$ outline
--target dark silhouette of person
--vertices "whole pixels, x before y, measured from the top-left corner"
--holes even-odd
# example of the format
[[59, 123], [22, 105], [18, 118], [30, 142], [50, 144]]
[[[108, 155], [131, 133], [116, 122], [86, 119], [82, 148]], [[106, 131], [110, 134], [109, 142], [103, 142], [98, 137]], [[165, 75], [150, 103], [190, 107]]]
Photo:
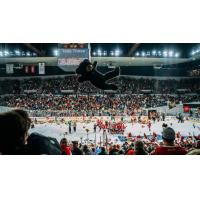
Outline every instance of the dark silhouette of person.
[[114, 70], [110, 72], [103, 74], [96, 69], [97, 65], [97, 63], [96, 61], [92, 64], [87, 58], [80, 63], [78, 68], [76, 69], [76, 73], [81, 76], [78, 77], [78, 82], [81, 83], [85, 81], [89, 81], [96, 87], [103, 90], [117, 90], [118, 88], [116, 85], [107, 83], [106, 82], [111, 79], [115, 77], [119, 76], [120, 68], [118, 67]]

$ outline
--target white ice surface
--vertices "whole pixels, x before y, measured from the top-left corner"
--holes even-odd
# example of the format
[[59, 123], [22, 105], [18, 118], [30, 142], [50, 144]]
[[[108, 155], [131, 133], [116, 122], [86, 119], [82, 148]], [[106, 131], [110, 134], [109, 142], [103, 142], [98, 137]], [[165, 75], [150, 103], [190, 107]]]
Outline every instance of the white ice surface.
[[[43, 135], [53, 137], [59, 141], [64, 137], [68, 137], [66, 138], [70, 141], [75, 141], [73, 140], [81, 141], [81, 137], [83, 141], [90, 140], [94, 142], [96, 136], [96, 141], [99, 142], [101, 136], [101, 142], [103, 135], [103, 131], [99, 132], [99, 128], [97, 126], [97, 131], [95, 134], [93, 131], [93, 127], [94, 123], [90, 122], [92, 123], [77, 123], [77, 130], [75, 134], [73, 131], [73, 126], [72, 128], [72, 132], [70, 135], [68, 132], [69, 130], [68, 125], [64, 124], [49, 123], [41, 124], [37, 124], [34, 126], [36, 127], [29, 130], [29, 133], [36, 132], [37, 132]], [[129, 123], [126, 124], [126, 127], [124, 135], [126, 135], [130, 132], [132, 133], [131, 134], [136, 136], [139, 135], [143, 136], [145, 132], [147, 136], [154, 132], [158, 134], [159, 135], [161, 135], [163, 121], [159, 122], [152, 123], [151, 131], [150, 132], [147, 126], [148, 125], [142, 125], [138, 123], [133, 124]], [[200, 123], [195, 123], [188, 121], [183, 122], [185, 123], [177, 123], [177, 120], [171, 120], [164, 122], [167, 123], [169, 127], [170, 126], [177, 132], [179, 131], [181, 135], [186, 136], [190, 133], [194, 135], [199, 135], [200, 133]], [[118, 137], [119, 136], [115, 135], [108, 134], [108, 139], [111, 141], [116, 142], [120, 142], [118, 141]], [[88, 134], [86, 133], [86, 129], [90, 129], [89, 130]], [[193, 124], [195, 124], [195, 128], [194, 129]], [[172, 122], [172, 126], [170, 125]]]

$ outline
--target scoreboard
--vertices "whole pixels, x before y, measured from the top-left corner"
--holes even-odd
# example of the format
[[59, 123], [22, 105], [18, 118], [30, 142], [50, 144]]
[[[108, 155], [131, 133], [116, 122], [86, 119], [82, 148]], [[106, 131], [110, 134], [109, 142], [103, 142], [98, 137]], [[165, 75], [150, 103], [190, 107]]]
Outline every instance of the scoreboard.
[[88, 47], [88, 43], [61, 43], [60, 45], [59, 43], [59, 48], [64, 49], [87, 49]]
[[85, 43], [65, 43], [63, 44], [59, 44], [58, 47], [58, 57], [57, 62], [58, 60], [58, 66], [64, 70], [70, 72], [68, 71], [74, 72], [77, 67], [82, 60], [86, 58], [89, 59], [90, 57], [90, 51], [89, 44]]

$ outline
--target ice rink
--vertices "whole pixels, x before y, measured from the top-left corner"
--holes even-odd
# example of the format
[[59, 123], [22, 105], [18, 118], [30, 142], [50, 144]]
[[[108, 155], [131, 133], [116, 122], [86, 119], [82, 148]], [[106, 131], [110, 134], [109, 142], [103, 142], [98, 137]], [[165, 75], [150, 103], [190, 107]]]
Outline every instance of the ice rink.
[[[52, 123], [36, 124], [34, 128], [30, 129], [29, 132], [30, 133], [36, 132], [46, 136], [54, 137], [55, 138], [60, 142], [61, 138], [66, 137], [69, 141], [73, 141], [76, 140], [80, 142], [81, 141], [85, 143], [90, 142], [94, 142], [96, 137], [96, 142], [99, 143], [103, 136], [103, 131], [102, 129], [99, 133], [99, 129], [98, 126], [95, 134], [93, 128], [94, 124], [93, 122], [87, 123], [82, 123], [78, 122], [77, 125], [77, 129], [75, 133], [73, 130], [73, 125], [71, 134], [69, 134], [69, 126], [63, 123], [61, 124]], [[162, 127], [163, 121], [158, 122], [152, 123], [151, 131], [150, 132], [146, 124], [144, 125], [137, 123], [132, 124], [130, 123], [125, 123], [126, 128], [124, 134], [126, 136], [129, 132], [130, 133], [134, 136], [144, 136], [144, 132], [147, 135], [151, 135], [154, 131], [157, 135], [161, 135], [163, 129]], [[174, 132], [179, 132], [183, 136], [188, 136], [189, 134], [193, 135], [197, 135], [196, 136], [200, 134], [200, 123], [196, 122], [188, 121], [183, 122], [185, 123], [178, 123], [178, 121], [174, 119], [173, 119], [163, 122], [166, 123], [176, 131]], [[117, 135], [106, 134], [109, 141], [116, 142], [120, 142]], [[87, 134], [86, 129], [89, 129], [88, 133]]]

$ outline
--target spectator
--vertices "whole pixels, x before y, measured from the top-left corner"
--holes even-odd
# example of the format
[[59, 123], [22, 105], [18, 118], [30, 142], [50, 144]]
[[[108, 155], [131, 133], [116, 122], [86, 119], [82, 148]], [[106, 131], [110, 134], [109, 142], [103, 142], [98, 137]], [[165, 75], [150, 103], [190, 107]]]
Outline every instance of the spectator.
[[197, 140], [194, 146], [194, 148], [191, 148], [187, 155], [200, 155], [200, 140]]
[[175, 132], [172, 128], [168, 127], [163, 130], [162, 137], [164, 145], [162, 146], [160, 146], [156, 147], [155, 151], [150, 154], [155, 155], [185, 155], [187, 152], [185, 148], [177, 146], [176, 147], [174, 143], [175, 139]]
[[134, 155], [135, 153], [133, 149], [134, 145], [132, 143], [128, 148], [125, 154], [126, 155]]
[[24, 149], [28, 135], [28, 126], [26, 120], [22, 117], [16, 112], [11, 111], [6, 113], [0, 114], [0, 127], [1, 131], [0, 138], [0, 153], [3, 154], [11, 155], [16, 154], [25, 154]]
[[195, 149], [191, 151], [186, 155], [200, 155], [200, 149]]
[[12, 111], [17, 113], [26, 121], [27, 125], [26, 124], [27, 128], [28, 131], [31, 126], [31, 120], [27, 112], [21, 109], [16, 109]]
[[119, 155], [119, 151], [116, 145], [113, 145], [112, 149], [110, 150], [109, 155]]
[[32, 133], [29, 137], [28, 134], [28, 129], [29, 131], [31, 121], [28, 115], [25, 111], [21, 110], [16, 110], [1, 114], [0, 115], [0, 127], [3, 132], [4, 130], [4, 135], [2, 132], [0, 135], [0, 153], [3, 154], [8, 154], [13, 155], [11, 154], [20, 155], [28, 155], [49, 154], [61, 154], [60, 148], [58, 143], [56, 139], [48, 137], [46, 137], [36, 133]]
[[121, 148], [119, 151], [119, 155], [124, 155], [124, 152]]
[[101, 152], [97, 155], [108, 155], [107, 151], [106, 151], [105, 147], [101, 147]]
[[37, 133], [33, 133], [28, 137], [27, 141], [27, 145], [26, 150], [27, 148], [27, 154], [30, 155], [61, 155], [62, 153], [60, 146], [58, 142], [55, 138], [43, 136], [43, 135]]
[[83, 153], [79, 147], [78, 146], [78, 142], [76, 141], [71, 142], [73, 143], [72, 154], [73, 155], [83, 155]]
[[200, 149], [195, 149], [191, 151], [186, 155], [200, 155]]
[[96, 155], [95, 148], [93, 146], [91, 150], [91, 155]]
[[91, 155], [91, 153], [87, 145], [84, 145], [83, 148], [83, 155]]
[[71, 154], [71, 150], [70, 146], [69, 146], [66, 138], [62, 138], [60, 142], [60, 144], [63, 156], [64, 155], [71, 155], [72, 153]]
[[135, 149], [135, 152], [134, 150], [135, 155], [147, 155], [147, 153], [144, 149], [144, 144], [141, 140], [137, 140], [135, 143], [135, 147], [134, 145]]

